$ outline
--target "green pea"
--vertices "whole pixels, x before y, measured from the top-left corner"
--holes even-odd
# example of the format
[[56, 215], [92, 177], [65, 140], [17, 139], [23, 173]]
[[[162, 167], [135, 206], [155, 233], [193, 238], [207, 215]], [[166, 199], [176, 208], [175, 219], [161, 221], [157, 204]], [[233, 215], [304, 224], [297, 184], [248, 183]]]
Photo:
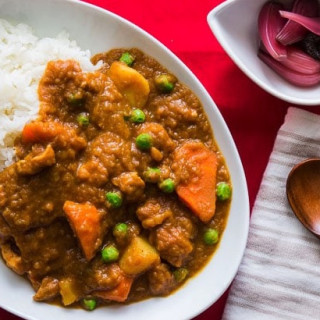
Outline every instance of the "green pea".
[[204, 233], [203, 235], [203, 239], [204, 243], [208, 245], [212, 245], [217, 243], [219, 239], [219, 234], [217, 230], [212, 228], [208, 228]]
[[86, 310], [91, 311], [95, 309], [97, 304], [97, 303], [95, 299], [83, 299], [82, 302], [83, 306]]
[[89, 125], [89, 117], [86, 113], [83, 113], [79, 114], [77, 118], [77, 123], [78, 121], [79, 125], [85, 127]]
[[227, 200], [231, 198], [232, 191], [231, 187], [228, 183], [224, 182], [219, 182], [216, 187], [216, 193], [218, 200], [223, 201]]
[[133, 109], [130, 119], [130, 121], [134, 123], [143, 123], [145, 120], [145, 115], [143, 111], [139, 109], [135, 109], [134, 111]]
[[152, 138], [150, 134], [146, 133], [141, 133], [143, 134], [138, 135], [135, 142], [137, 147], [141, 150], [149, 150], [151, 148], [152, 144]]
[[162, 191], [166, 193], [170, 193], [174, 192], [175, 188], [175, 184], [173, 180], [169, 178], [164, 180], [159, 184], [159, 187]]
[[84, 99], [83, 93], [79, 92], [74, 92], [76, 93], [69, 93], [67, 96], [67, 102], [72, 105], [77, 106], [81, 105], [83, 103]]
[[120, 194], [116, 192], [107, 192], [105, 198], [106, 196], [106, 199], [112, 208], [119, 208], [122, 204], [122, 198]]
[[117, 224], [116, 224], [113, 230], [113, 234], [116, 235], [126, 236], [128, 231], [128, 225], [125, 223], [119, 223]]
[[168, 93], [172, 92], [175, 86], [176, 79], [172, 76], [168, 74], [163, 74], [156, 76], [154, 80], [155, 81], [155, 85], [158, 91], [159, 91], [162, 93]]
[[184, 281], [188, 274], [189, 273], [187, 269], [185, 268], [180, 268], [173, 271], [173, 273], [174, 277], [177, 282], [181, 282]]
[[125, 63], [129, 66], [133, 66], [132, 65], [135, 59], [129, 52], [126, 52], [122, 54], [119, 60]]
[[113, 262], [118, 260], [119, 256], [119, 252], [117, 248], [115, 246], [111, 245], [108, 246], [102, 249], [101, 253], [102, 257], [102, 260], [107, 263]]
[[145, 170], [143, 174], [145, 181], [152, 183], [157, 183], [160, 179], [161, 174], [161, 170], [158, 168], [150, 168], [150, 167]]

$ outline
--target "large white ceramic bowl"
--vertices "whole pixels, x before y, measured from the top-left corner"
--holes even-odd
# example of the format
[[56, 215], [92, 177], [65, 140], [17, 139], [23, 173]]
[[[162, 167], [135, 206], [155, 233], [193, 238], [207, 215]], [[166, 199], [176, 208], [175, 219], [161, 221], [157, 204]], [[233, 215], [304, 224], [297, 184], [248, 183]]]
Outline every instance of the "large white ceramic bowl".
[[[220, 43], [230, 57], [247, 76], [269, 93], [279, 98], [291, 103], [303, 105], [320, 105], [320, 84], [311, 88], [302, 88], [291, 84], [282, 78], [259, 59], [257, 55], [259, 44], [257, 21], [259, 13], [263, 5], [268, 0], [227, 0], [212, 10], [208, 16], [208, 22], [213, 32]], [[283, 4], [292, 3], [293, 0], [279, 0]]]
[[137, 47], [152, 56], [169, 69], [182, 81], [194, 91], [201, 101], [209, 118], [217, 141], [226, 159], [231, 174], [234, 192], [229, 219], [218, 250], [209, 263], [198, 275], [186, 283], [184, 287], [168, 297], [164, 298], [154, 298], [130, 305], [100, 308], [91, 313], [78, 309], [66, 309], [57, 306], [33, 302], [32, 297], [34, 293], [27, 281], [13, 273], [0, 260], [0, 306], [5, 309], [26, 319], [41, 320], [84, 320], [91, 319], [100, 320], [111, 319], [124, 320], [137, 319], [141, 320], [190, 319], [206, 309], [220, 297], [230, 284], [236, 273], [245, 249], [248, 231], [249, 213], [248, 196], [246, 182], [241, 162], [234, 143], [227, 127], [217, 107], [201, 84], [188, 68], [173, 54], [160, 43], [145, 32], [127, 21], [109, 12], [81, 2], [68, 0], [0, 0], [0, 18], [4, 18], [14, 22], [23, 22], [31, 25], [38, 36], [55, 36], [63, 29], [69, 32], [71, 38], [76, 40], [83, 49], [90, 49], [93, 54], [117, 47]]

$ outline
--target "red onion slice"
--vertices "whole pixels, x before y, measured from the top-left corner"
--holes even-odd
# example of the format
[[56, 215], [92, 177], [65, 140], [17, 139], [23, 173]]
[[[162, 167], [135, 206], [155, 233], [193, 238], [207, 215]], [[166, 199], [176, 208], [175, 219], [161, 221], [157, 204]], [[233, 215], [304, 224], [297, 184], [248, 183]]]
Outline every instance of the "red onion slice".
[[310, 87], [316, 85], [320, 83], [320, 72], [319, 72], [312, 74], [303, 74], [299, 72], [294, 71], [286, 67], [281, 63], [280, 62], [275, 60], [269, 55], [260, 50], [259, 49], [258, 56], [259, 58], [277, 73], [282, 77], [291, 83], [298, 86], [303, 87]]
[[299, 14], [293, 13], [287, 11], [283, 11], [279, 10], [280, 14], [283, 18], [286, 18], [292, 21], [296, 22], [310, 31], [317, 35], [320, 35], [320, 17], [307, 17]]
[[[295, 43], [303, 39], [306, 35], [308, 31], [304, 27], [297, 23], [291, 20], [289, 20], [281, 30], [275, 38], [284, 45], [287, 45]], [[318, 0], [295, 0], [291, 12], [303, 15], [309, 17], [315, 17], [319, 11], [319, 5]]]
[[285, 19], [281, 18], [279, 11], [284, 8], [281, 4], [273, 2], [267, 2], [262, 8], [259, 15], [258, 20], [258, 27], [259, 33], [261, 40], [269, 54], [275, 59], [278, 60], [284, 59], [286, 56], [286, 48], [280, 43], [276, 40], [276, 36], [283, 27], [285, 23]]
[[288, 47], [287, 50], [287, 58], [281, 61], [282, 64], [288, 68], [294, 71], [299, 72], [303, 74], [311, 74], [320, 73], [320, 62], [314, 59], [303, 51], [297, 48], [292, 47]]

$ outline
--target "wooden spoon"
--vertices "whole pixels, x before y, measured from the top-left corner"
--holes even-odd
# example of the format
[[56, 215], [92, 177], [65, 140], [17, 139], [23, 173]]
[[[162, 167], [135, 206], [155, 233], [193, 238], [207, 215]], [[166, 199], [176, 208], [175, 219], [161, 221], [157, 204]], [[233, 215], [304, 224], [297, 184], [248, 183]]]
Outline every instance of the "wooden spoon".
[[286, 188], [287, 196], [290, 205], [295, 215], [305, 227], [315, 235], [320, 238], [320, 159], [314, 158], [316, 159], [308, 159], [294, 166], [288, 176]]

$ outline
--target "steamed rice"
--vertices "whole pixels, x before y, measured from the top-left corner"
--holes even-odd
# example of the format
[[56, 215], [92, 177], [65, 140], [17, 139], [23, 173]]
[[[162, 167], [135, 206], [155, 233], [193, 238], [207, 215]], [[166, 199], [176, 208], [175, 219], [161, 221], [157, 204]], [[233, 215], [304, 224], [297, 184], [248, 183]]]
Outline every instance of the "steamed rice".
[[55, 38], [44, 38], [40, 39], [33, 34], [31, 27], [24, 24], [19, 24], [15, 26], [4, 20], [0, 19], [0, 67], [1, 71], [0, 84], [0, 170], [9, 165], [14, 161], [14, 140], [24, 127], [25, 123], [37, 117], [39, 106], [38, 96], [37, 91], [39, 82], [44, 72], [47, 62], [51, 60], [64, 59], [74, 59], [78, 61], [84, 71], [91, 71], [95, 69], [90, 60], [91, 55], [89, 50], [84, 51], [79, 48], [75, 41], [69, 40], [69, 36], [66, 32], [62, 32]]

